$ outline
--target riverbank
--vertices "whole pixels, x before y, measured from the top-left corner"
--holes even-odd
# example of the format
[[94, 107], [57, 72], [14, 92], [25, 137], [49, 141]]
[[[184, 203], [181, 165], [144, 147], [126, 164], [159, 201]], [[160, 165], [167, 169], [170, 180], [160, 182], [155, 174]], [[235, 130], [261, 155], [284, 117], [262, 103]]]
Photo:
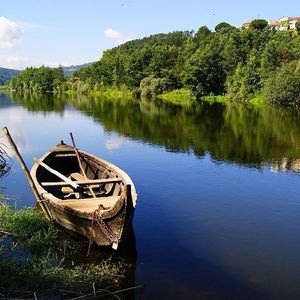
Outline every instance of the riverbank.
[[[163, 94], [157, 97], [167, 102], [169, 102], [178, 105], [188, 105], [195, 101], [196, 101], [196, 99], [193, 95], [191, 91], [187, 89], [179, 89], [181, 90], [176, 90], [168, 92], [163, 93]], [[221, 103], [225, 104], [232, 103], [225, 95], [206, 95], [208, 96], [203, 96], [200, 100], [200, 101], [212, 103]], [[252, 97], [246, 101], [244, 103], [249, 104], [256, 107], [264, 107], [266, 104], [266, 98], [261, 94], [257, 94]]]
[[99, 90], [94, 90], [88, 91], [85, 93], [81, 93], [75, 90], [70, 89], [62, 92], [68, 95], [85, 94], [92, 96], [102, 96], [114, 98], [132, 98], [134, 97], [133, 92], [127, 89], [107, 88]]
[[[225, 95], [211, 95], [203, 96], [200, 100], [196, 100], [196, 98], [189, 89], [179, 89], [177, 90], [169, 91], [155, 96], [152, 100], [159, 99], [166, 102], [181, 106], [187, 106], [197, 101], [200, 101], [212, 103], [222, 103], [226, 104], [235, 102], [229, 100], [229, 98]], [[80, 92], [76, 90], [70, 89], [61, 91], [58, 93], [54, 93], [54, 95], [61, 95], [65, 94], [70, 96], [79, 95], [85, 95], [95, 97], [105, 97], [115, 99], [134, 99], [140, 98], [140, 94], [137, 90], [131, 91], [125, 87], [121, 88], [108, 87], [98, 90], [92, 90], [84, 92]], [[264, 107], [267, 103], [266, 98], [261, 94], [257, 94], [246, 100], [244, 103], [257, 107]], [[14, 92], [16, 91], [10, 91], [2, 85], [2, 91]], [[33, 94], [37, 95], [36, 93]]]
[[[176, 105], [185, 106], [189, 105], [197, 101], [196, 98], [189, 89], [179, 89], [177, 90], [169, 91], [158, 95], [151, 100], [159, 99], [165, 102], [171, 103]], [[90, 91], [88, 94], [91, 96], [101, 96], [120, 99], [121, 98], [129, 99], [132, 98], [136, 98], [135, 92], [125, 89], [108, 88], [98, 91]], [[207, 102], [212, 103], [225, 103], [223, 104], [233, 103], [224, 95], [208, 95], [202, 97], [199, 101]], [[266, 105], [266, 99], [262, 94], [258, 94], [244, 102], [257, 107], [262, 107]], [[71, 95], [79, 94], [74, 90], [69, 90], [65, 93]]]
[[[125, 274], [130, 266], [120, 260], [114, 260], [111, 256], [100, 260], [98, 259], [93, 261], [93, 257], [86, 258], [90, 251], [88, 243], [69, 239], [55, 226], [47, 221], [39, 210], [33, 207], [29, 207], [18, 210], [6, 203], [3, 199], [0, 205], [0, 293], [6, 297], [16, 297], [31, 294], [38, 292], [42, 295], [55, 294], [61, 294], [65, 299], [75, 294], [83, 295], [89, 292], [110, 287], [110, 291], [114, 291], [122, 289], [122, 282], [125, 278]], [[65, 293], [67, 289], [70, 293]]]

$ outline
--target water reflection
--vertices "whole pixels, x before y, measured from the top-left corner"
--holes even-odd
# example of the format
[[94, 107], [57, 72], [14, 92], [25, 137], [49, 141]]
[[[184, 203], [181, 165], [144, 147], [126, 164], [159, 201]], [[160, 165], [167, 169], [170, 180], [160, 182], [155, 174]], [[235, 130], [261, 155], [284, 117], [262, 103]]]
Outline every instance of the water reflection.
[[[62, 97], [55, 97], [54, 98], [52, 94], [46, 94], [40, 95], [42, 94], [28, 93], [23, 94], [13, 93], [9, 93], [10, 98], [14, 100], [13, 101], [26, 107], [28, 111], [37, 112], [51, 112], [55, 111], [57, 112], [61, 112], [64, 110], [65, 106], [65, 102]], [[4, 98], [7, 94], [2, 94], [1, 97]]]
[[[266, 164], [274, 169], [299, 171], [299, 164], [297, 160], [300, 156], [300, 111], [282, 108], [268, 107], [259, 109], [242, 105], [226, 106], [218, 104], [197, 103], [188, 107], [181, 107], [170, 105], [160, 101], [141, 101], [116, 99], [112, 100], [101, 98], [90, 98], [82, 96], [68, 97], [68, 101], [78, 108], [102, 123], [107, 131], [116, 131], [120, 134], [149, 143], [164, 146], [168, 151], [193, 153], [199, 157], [201, 157], [208, 152], [217, 161], [227, 161], [259, 168], [263, 168]], [[112, 147], [125, 140], [120, 139], [111, 144]]]
[[[29, 110], [46, 112], [55, 111], [63, 112], [67, 103], [71, 104], [104, 125], [106, 131], [115, 131], [124, 136], [113, 140], [107, 142], [107, 148], [115, 148], [126, 141], [125, 136], [165, 147], [168, 151], [193, 153], [200, 158], [208, 152], [217, 161], [227, 161], [260, 168], [271, 164], [273, 169], [299, 171], [299, 164], [297, 160], [300, 156], [300, 112], [292, 109], [269, 107], [262, 108], [248, 107], [244, 105], [225, 106], [221, 104], [196, 103], [187, 107], [176, 106], [157, 100], [157, 101], [113, 99], [93, 97], [88, 97], [84, 95], [62, 96], [28, 96], [23, 97], [16, 94], [11, 94], [12, 99]], [[1, 95], [2, 103], [5, 96]]]
[[[70, 131], [76, 130], [79, 146], [117, 164], [127, 171], [135, 183], [140, 196], [134, 221], [138, 251], [135, 279], [136, 284], [146, 283], [144, 298], [185, 299], [205, 298], [214, 299], [299, 299], [300, 242], [299, 233], [300, 194], [298, 177], [283, 171], [297, 172], [299, 168], [300, 140], [299, 111], [270, 107], [260, 109], [242, 106], [225, 106], [218, 104], [197, 103], [184, 108], [157, 101], [145, 101], [98, 98], [90, 98], [83, 96], [64, 96], [47, 102], [47, 109], [37, 101], [34, 109], [40, 113], [33, 113], [14, 105], [3, 114], [6, 123], [8, 114], [23, 113], [22, 122], [26, 144], [35, 147], [27, 156], [28, 161], [44, 152]], [[25, 107], [32, 107], [31, 99], [13, 98]], [[62, 111], [51, 112], [49, 103], [61, 103]], [[24, 184], [18, 178], [18, 182], [10, 190], [19, 190]], [[41, 123], [47, 130], [46, 139], [44, 128], [39, 128]], [[10, 120], [11, 127], [19, 123]], [[273, 172], [263, 172], [267, 168]]]

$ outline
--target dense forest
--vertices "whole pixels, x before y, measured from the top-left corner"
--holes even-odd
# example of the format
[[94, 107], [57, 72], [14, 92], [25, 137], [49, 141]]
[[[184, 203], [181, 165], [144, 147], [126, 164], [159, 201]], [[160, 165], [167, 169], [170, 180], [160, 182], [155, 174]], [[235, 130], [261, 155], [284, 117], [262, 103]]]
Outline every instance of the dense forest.
[[42, 92], [48, 91], [55, 92], [69, 90], [85, 93], [92, 91], [101, 91], [112, 87], [118, 89], [131, 91], [134, 95], [151, 98], [168, 91], [179, 90], [189, 90], [198, 99], [207, 95], [223, 95], [230, 101], [243, 102], [258, 95], [263, 95], [267, 102], [281, 104], [294, 104], [300, 102], [300, 28], [296, 30], [277, 31], [268, 27], [266, 20], [253, 20], [248, 29], [241, 29], [224, 22], [217, 25], [214, 31], [209, 30], [206, 26], [202, 26], [196, 31], [178, 31], [165, 34], [157, 34], [141, 39], [131, 41], [104, 52], [100, 60], [74, 73], [71, 77], [64, 79], [61, 68], [53, 69], [45, 67], [35, 69], [29, 68], [22, 72], [8, 83], [8, 87], [15, 90], [28, 90]]
[[40, 93], [55, 92], [59, 92], [64, 84], [65, 81], [64, 74], [62, 67], [56, 68], [52, 68], [43, 66], [39, 68], [30, 67], [21, 72], [15, 77], [14, 77], [7, 83], [8, 89], [13, 90], [20, 92], [33, 92]]

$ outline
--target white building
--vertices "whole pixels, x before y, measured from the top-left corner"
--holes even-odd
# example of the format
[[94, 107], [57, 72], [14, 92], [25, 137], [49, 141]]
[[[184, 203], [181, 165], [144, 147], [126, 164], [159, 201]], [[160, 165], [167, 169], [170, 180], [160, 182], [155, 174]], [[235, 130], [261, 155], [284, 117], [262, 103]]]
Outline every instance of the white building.
[[268, 26], [273, 29], [277, 31], [278, 30], [280, 29], [280, 22], [276, 20], [268, 20]]
[[[268, 27], [273, 29], [277, 31], [294, 30], [296, 29], [296, 23], [299, 22], [300, 22], [300, 17], [289, 17], [285, 16], [277, 20], [267, 20], [268, 24]], [[249, 28], [251, 21], [248, 21], [244, 22], [241, 28], [245, 29]]]
[[290, 29], [295, 30], [296, 28], [296, 24], [299, 20], [300, 22], [300, 17], [288, 17], [286, 16], [279, 19], [279, 30], [283, 31], [284, 30], [288, 30]]

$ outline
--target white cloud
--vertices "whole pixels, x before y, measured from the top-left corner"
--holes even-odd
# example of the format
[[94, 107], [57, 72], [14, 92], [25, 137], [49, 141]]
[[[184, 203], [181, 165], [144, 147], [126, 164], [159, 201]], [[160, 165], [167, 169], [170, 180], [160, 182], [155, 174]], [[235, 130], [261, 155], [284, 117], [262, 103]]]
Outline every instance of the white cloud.
[[130, 140], [122, 136], [115, 136], [117, 137], [112, 137], [108, 138], [105, 142], [105, 148], [108, 150], [115, 150], [120, 148], [126, 144], [129, 144], [130, 142]]
[[105, 36], [114, 40], [119, 44], [120, 44], [124, 43], [133, 39], [131, 36], [127, 36], [120, 32], [120, 31], [112, 29], [113, 28], [107, 28], [104, 30], [104, 34]]
[[20, 42], [22, 38], [23, 34], [22, 28], [15, 22], [11, 21], [6, 18], [2, 16], [0, 18], [0, 48], [13, 48], [19, 45]]

